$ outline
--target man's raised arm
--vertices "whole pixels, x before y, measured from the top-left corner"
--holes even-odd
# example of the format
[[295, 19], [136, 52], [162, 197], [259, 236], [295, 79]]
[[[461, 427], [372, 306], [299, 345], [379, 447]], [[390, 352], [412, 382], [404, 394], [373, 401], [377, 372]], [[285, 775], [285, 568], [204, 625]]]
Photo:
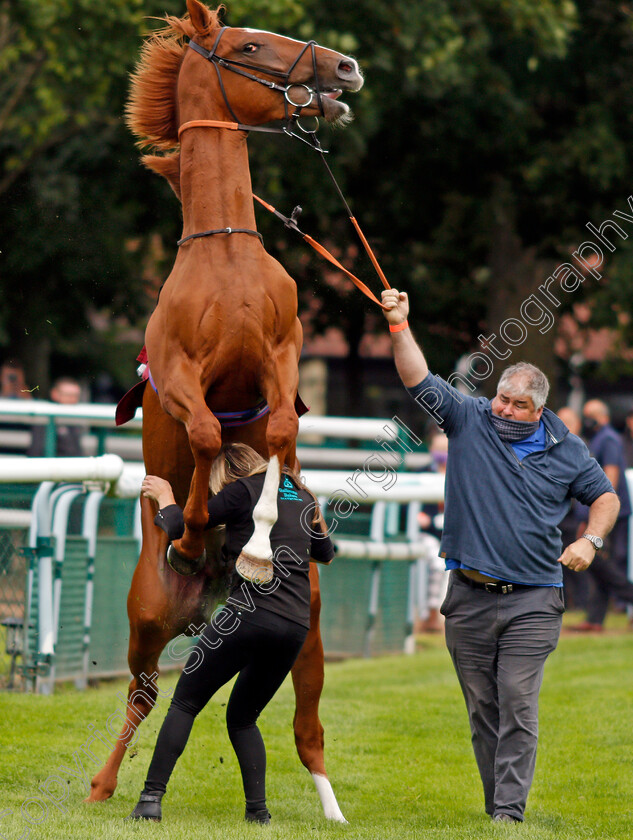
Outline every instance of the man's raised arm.
[[394, 289], [390, 289], [382, 291], [382, 304], [388, 308], [384, 313], [385, 317], [389, 324], [395, 362], [398, 373], [405, 387], [411, 388], [419, 384], [427, 375], [429, 371], [426, 360], [421, 349], [416, 342], [408, 325], [409, 302], [407, 294]]

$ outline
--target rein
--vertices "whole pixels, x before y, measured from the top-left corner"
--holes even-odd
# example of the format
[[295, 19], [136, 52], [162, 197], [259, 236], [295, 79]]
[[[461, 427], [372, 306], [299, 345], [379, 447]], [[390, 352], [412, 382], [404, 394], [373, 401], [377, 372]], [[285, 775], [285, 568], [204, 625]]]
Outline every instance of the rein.
[[[318, 253], [347, 276], [360, 291], [384, 310], [387, 311], [387, 309], [368, 287], [363, 282], [347, 269], [332, 255], [330, 251], [310, 236], [299, 229], [296, 220], [301, 212], [301, 207], [296, 207], [293, 211], [290, 217], [286, 217], [272, 206], [253, 193], [254, 199], [283, 222], [286, 227], [296, 232]], [[370, 255], [371, 249], [367, 243], [366, 249]], [[385, 278], [385, 288], [391, 288]], [[361, 231], [362, 241], [366, 241]]]

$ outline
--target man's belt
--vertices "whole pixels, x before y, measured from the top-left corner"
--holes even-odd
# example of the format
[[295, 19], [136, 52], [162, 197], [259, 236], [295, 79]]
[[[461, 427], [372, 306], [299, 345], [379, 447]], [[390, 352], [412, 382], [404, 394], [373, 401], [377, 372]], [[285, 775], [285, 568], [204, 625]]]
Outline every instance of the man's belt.
[[495, 582], [482, 582], [474, 580], [466, 576], [460, 569], [453, 570], [457, 577], [472, 588], [484, 590], [490, 593], [497, 594], [508, 594], [514, 591], [531, 588], [535, 588], [533, 586], [501, 581]]

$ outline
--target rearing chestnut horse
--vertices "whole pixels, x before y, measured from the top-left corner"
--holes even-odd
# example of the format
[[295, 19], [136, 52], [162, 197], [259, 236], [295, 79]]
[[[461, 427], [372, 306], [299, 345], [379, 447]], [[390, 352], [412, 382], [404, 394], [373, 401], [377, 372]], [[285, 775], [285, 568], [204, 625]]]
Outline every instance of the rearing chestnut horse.
[[[150, 500], [142, 498], [143, 545], [128, 598], [130, 626], [129, 666], [133, 676], [129, 688], [126, 724], [109, 759], [92, 781], [91, 800], [103, 800], [114, 793], [118, 769], [139, 722], [152, 710], [157, 694], [158, 658], [168, 641], [204, 623], [227, 588], [227, 570], [220, 559], [217, 536], [205, 531], [210, 467], [223, 441], [244, 440], [270, 459], [262, 496], [254, 511], [255, 532], [237, 563], [241, 574], [265, 578], [271, 554], [269, 536], [277, 516], [276, 501], [281, 465], [296, 463], [298, 360], [302, 342], [295, 283], [265, 250], [256, 229], [246, 143], [246, 127], [298, 116], [323, 116], [330, 122], [345, 120], [349, 108], [336, 100], [342, 90], [359, 90], [363, 82], [356, 61], [333, 51], [266, 32], [222, 27], [217, 14], [196, 0], [187, 0], [188, 17], [167, 19], [167, 28], [149, 37], [132, 80], [127, 122], [141, 141], [164, 151], [181, 148], [164, 156], [147, 155], [143, 162], [168, 179], [182, 200], [183, 232], [177, 258], [148, 324], [146, 338], [151, 385], [143, 396], [143, 447], [146, 470], [169, 480], [184, 511], [185, 533], [172, 550], [169, 562], [189, 576], [177, 574], [166, 561], [167, 536], [153, 524], [155, 510]], [[323, 730], [317, 714], [323, 679], [323, 652], [318, 622], [320, 607], [318, 576], [311, 566], [311, 629], [292, 673], [296, 696], [295, 739], [300, 758], [314, 777], [327, 817], [344, 821], [326, 775], [323, 757]], [[223, 415], [254, 412], [256, 419], [247, 425], [222, 425]], [[269, 415], [261, 416], [263, 400], [268, 405]]]

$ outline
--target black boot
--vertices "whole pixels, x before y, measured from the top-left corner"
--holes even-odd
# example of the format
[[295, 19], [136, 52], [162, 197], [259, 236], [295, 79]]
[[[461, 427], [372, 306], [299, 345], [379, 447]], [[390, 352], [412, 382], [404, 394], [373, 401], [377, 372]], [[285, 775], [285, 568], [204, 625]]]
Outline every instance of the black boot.
[[262, 824], [269, 824], [271, 821], [271, 814], [266, 808], [252, 811], [247, 808], [245, 814], [245, 821], [256, 822]]
[[137, 804], [131, 814], [125, 820], [146, 820], [160, 822], [162, 818], [161, 802], [162, 796], [159, 794], [142, 793]]

